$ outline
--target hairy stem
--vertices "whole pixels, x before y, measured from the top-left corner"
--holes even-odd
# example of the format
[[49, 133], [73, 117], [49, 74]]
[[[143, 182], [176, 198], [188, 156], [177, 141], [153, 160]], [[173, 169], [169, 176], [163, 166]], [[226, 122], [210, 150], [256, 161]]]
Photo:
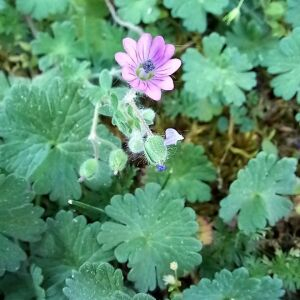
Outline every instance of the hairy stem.
[[132, 89], [130, 89], [128, 93], [125, 95], [124, 100], [129, 105], [130, 105], [134, 112], [136, 116], [139, 120], [143, 126], [146, 132], [147, 136], [152, 136], [153, 134], [150, 128], [144, 119], [141, 113], [134, 100], [136, 95], [136, 92]]
[[94, 154], [95, 159], [99, 159], [98, 139], [97, 132], [96, 133], [97, 128], [99, 111], [101, 105], [99, 101], [98, 101], [95, 106], [94, 113], [93, 117], [92, 124], [88, 138], [88, 139], [91, 143], [93, 148]]
[[34, 38], [36, 38], [38, 33], [38, 30], [37, 30], [33, 21], [31, 17], [27, 15], [24, 17], [27, 24]]
[[123, 20], [117, 15], [114, 7], [110, 1], [111, 0], [105, 0], [105, 2], [109, 10], [111, 15], [115, 22], [121, 26], [129, 29], [130, 30], [135, 32], [140, 35], [143, 33], [143, 29], [138, 26], [135, 25], [129, 22], [127, 22]]

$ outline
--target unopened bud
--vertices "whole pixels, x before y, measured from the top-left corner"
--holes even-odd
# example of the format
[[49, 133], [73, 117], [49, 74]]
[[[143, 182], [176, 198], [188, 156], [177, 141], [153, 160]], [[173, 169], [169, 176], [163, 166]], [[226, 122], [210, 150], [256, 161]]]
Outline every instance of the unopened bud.
[[105, 187], [110, 185], [112, 180], [111, 177], [112, 173], [107, 163], [100, 161], [96, 159], [87, 159], [80, 167], [79, 173], [80, 177], [80, 181], [83, 182], [88, 187], [96, 191], [100, 189], [104, 186]]
[[147, 159], [150, 164], [155, 165], [163, 165], [167, 158], [167, 148], [164, 143], [164, 139], [160, 136], [154, 135], [148, 137], [144, 145], [144, 152]]
[[139, 153], [143, 151], [144, 149], [144, 140], [140, 133], [134, 133], [130, 138], [128, 142], [128, 146], [131, 152], [134, 153]]
[[111, 151], [109, 158], [109, 165], [115, 175], [124, 169], [128, 160], [128, 157], [126, 153], [121, 149], [118, 149]]

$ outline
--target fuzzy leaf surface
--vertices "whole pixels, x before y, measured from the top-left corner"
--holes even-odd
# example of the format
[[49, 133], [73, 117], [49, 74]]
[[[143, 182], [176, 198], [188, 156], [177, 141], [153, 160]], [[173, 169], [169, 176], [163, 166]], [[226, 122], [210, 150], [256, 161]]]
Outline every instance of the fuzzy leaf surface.
[[18, 10], [22, 13], [26, 15], [30, 15], [34, 18], [38, 20], [41, 20], [55, 14], [59, 14], [64, 12], [68, 6], [69, 0], [25, 0], [27, 1], [21, 0], [17, 0], [16, 2], [16, 6]]
[[246, 168], [239, 171], [237, 179], [231, 184], [230, 188], [229, 195], [221, 201], [220, 217], [226, 222], [231, 221], [236, 214], [237, 216], [239, 229], [249, 233], [255, 232], [259, 229], [264, 229], [268, 224], [272, 226], [281, 218], [287, 216], [293, 207], [292, 202], [288, 199], [288, 195], [292, 195], [296, 180], [295, 172], [297, 164], [297, 160], [293, 158], [283, 158], [279, 161], [275, 155], [262, 152], [255, 158], [250, 160]]
[[187, 92], [183, 90], [179, 93], [177, 91], [174, 93], [163, 102], [165, 112], [169, 117], [174, 118], [179, 115], [186, 116], [190, 118], [204, 122], [208, 122], [212, 120], [213, 117], [220, 114], [222, 110], [222, 106], [219, 104], [215, 104], [208, 100], [210, 99], [202, 99], [196, 95]]
[[147, 169], [145, 181], [159, 183], [167, 191], [180, 198], [184, 198], [191, 202], [197, 202], [195, 201], [203, 202], [211, 199], [211, 192], [208, 183], [214, 181], [216, 178], [216, 172], [212, 164], [205, 155], [203, 147], [190, 144], [184, 144], [176, 148], [171, 156], [166, 163], [167, 170], [164, 172], [157, 172], [155, 168], [150, 166]]
[[300, 26], [300, 2], [297, 0], [287, 0], [288, 8], [287, 7], [286, 20], [287, 22], [293, 25], [294, 28]]
[[247, 55], [249, 59], [253, 66], [257, 66], [262, 64], [269, 51], [277, 45], [277, 39], [272, 36], [267, 28], [259, 24], [253, 20], [247, 21], [242, 19], [238, 22], [236, 22], [232, 28], [232, 31], [227, 32], [226, 35], [227, 41], [229, 46], [238, 48], [240, 52]]
[[296, 96], [297, 96], [297, 101], [300, 102], [300, 79], [298, 75], [300, 71], [300, 28], [296, 28], [291, 34], [281, 40], [276, 48], [270, 51], [264, 62], [264, 63], [268, 68], [268, 73], [277, 75], [271, 82], [274, 92], [276, 96], [281, 97], [285, 100], [289, 100]]
[[64, 288], [64, 292], [68, 299], [73, 300], [80, 300], [82, 299], [89, 300], [154, 300], [154, 298], [145, 294], [137, 294], [133, 296], [128, 295], [123, 283], [123, 276], [121, 270], [115, 270], [109, 263], [85, 263], [79, 270], [74, 272], [72, 278], [68, 278], [66, 281], [67, 288]]
[[135, 194], [126, 194], [124, 197], [120, 196], [114, 196], [110, 205], [105, 208], [106, 213], [113, 220], [103, 224], [102, 230], [98, 236], [99, 243], [103, 244], [103, 250], [107, 250], [114, 249], [114, 253], [117, 260], [122, 263], [128, 262], [128, 267], [131, 269], [128, 275], [128, 279], [135, 282], [136, 288], [141, 291], [154, 290], [158, 284], [161, 288], [164, 286], [162, 276], [170, 273], [169, 265], [173, 260], [178, 263], [180, 273], [191, 270], [202, 261], [199, 252], [202, 244], [193, 236], [197, 231], [197, 224], [195, 221], [195, 215], [192, 209], [184, 207], [184, 201], [173, 197], [168, 193], [161, 191], [161, 186], [151, 183], [146, 185], [144, 189], [136, 189]]
[[176, 17], [183, 19], [183, 25], [190, 31], [196, 31], [201, 33], [205, 31], [207, 26], [207, 12], [216, 15], [220, 15], [228, 4], [229, 0], [218, 0], [214, 1], [208, 0], [184, 0], [186, 1], [178, 0], [164, 0], [164, 4], [167, 8], [171, 9], [171, 13], [173, 17], [178, 18]]
[[33, 195], [27, 182], [22, 178], [12, 175], [5, 177], [4, 175], [0, 175], [0, 275], [3, 275], [6, 270], [12, 272], [16, 271], [20, 266], [21, 261], [25, 260], [26, 255], [22, 248], [18, 245], [18, 241], [35, 241], [39, 239], [40, 235], [45, 229], [45, 225], [41, 217], [43, 210], [41, 207], [37, 207], [32, 204]]
[[44, 277], [44, 285], [46, 288], [47, 299], [66, 299], [62, 291], [65, 279], [71, 275], [73, 270], [78, 270], [80, 266], [87, 262], [104, 262], [109, 261], [112, 257], [112, 251], [103, 251], [97, 241], [96, 237], [101, 227], [100, 223], [87, 224], [85, 217], [81, 216], [74, 217], [71, 212], [61, 211], [56, 215], [55, 219], [49, 218], [47, 220], [48, 229], [43, 236], [42, 240], [32, 246], [33, 256], [34, 262], [43, 269]]
[[81, 192], [77, 171], [81, 163], [91, 155], [91, 148], [87, 138], [90, 129], [93, 112], [93, 108], [89, 101], [82, 99], [78, 93], [79, 87], [75, 84], [67, 84], [60, 80], [54, 80], [43, 90], [34, 86], [16, 85], [4, 102], [4, 114], [0, 114], [0, 135], [4, 142], [0, 147], [0, 165], [8, 170], [31, 179], [34, 183], [34, 190], [39, 194], [50, 194], [51, 199], [65, 204], [68, 199], [79, 199]]
[[214, 300], [232, 299], [239, 300], [279, 300], [284, 293], [282, 289], [282, 281], [278, 279], [267, 276], [260, 278], [251, 278], [246, 268], [240, 268], [231, 272], [225, 269], [215, 275], [215, 279], [211, 280], [205, 278], [201, 280], [199, 284], [184, 291], [183, 296], [183, 300], [193, 300], [197, 299]]
[[124, 20], [128, 21], [134, 24], [139, 24], [141, 21], [147, 24], [155, 22], [158, 19], [160, 12], [157, 6], [157, 0], [116, 0], [115, 5], [119, 8], [118, 11], [119, 16]]
[[33, 54], [40, 56], [39, 63], [40, 69], [44, 71], [58, 64], [62, 63], [65, 59], [80, 58], [86, 58], [85, 50], [82, 43], [77, 39], [76, 35], [76, 31], [74, 25], [70, 22], [66, 21], [62, 23], [54, 23], [51, 25], [52, 35], [46, 32], [40, 32], [32, 43], [32, 50]]
[[203, 39], [203, 54], [199, 52], [194, 48], [189, 48], [182, 57], [184, 74], [183, 79], [185, 82], [184, 89], [188, 92], [196, 94], [201, 99], [209, 98], [214, 103], [226, 105], [233, 104], [240, 107], [246, 100], [244, 92], [252, 89], [256, 84], [255, 73], [249, 71], [253, 68], [245, 54], [241, 54], [236, 48], [225, 47], [225, 38], [216, 33], [211, 34]]

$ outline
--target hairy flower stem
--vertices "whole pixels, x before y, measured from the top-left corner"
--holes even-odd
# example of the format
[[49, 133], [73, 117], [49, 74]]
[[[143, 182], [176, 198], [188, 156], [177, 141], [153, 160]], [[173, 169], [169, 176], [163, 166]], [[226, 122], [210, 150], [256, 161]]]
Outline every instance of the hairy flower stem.
[[130, 105], [134, 112], [136, 116], [137, 117], [144, 128], [146, 132], [147, 136], [152, 136], [153, 134], [150, 128], [144, 119], [141, 113], [134, 100], [136, 96], [136, 92], [132, 89], [130, 89], [128, 93], [125, 95], [124, 100], [128, 105]]
[[127, 22], [123, 20], [117, 15], [114, 7], [110, 1], [111, 0], [105, 0], [106, 5], [108, 8], [112, 17], [116, 23], [123, 27], [127, 28], [130, 30], [135, 32], [140, 35], [143, 33], [143, 29], [138, 26], [136, 26], [133, 24], [129, 22]]
[[90, 128], [90, 133], [88, 137], [88, 139], [91, 143], [93, 148], [94, 154], [95, 159], [99, 159], [98, 138], [97, 133], [96, 129], [97, 130], [98, 119], [99, 111], [101, 105], [99, 101], [98, 101], [95, 106], [94, 112], [91, 129]]

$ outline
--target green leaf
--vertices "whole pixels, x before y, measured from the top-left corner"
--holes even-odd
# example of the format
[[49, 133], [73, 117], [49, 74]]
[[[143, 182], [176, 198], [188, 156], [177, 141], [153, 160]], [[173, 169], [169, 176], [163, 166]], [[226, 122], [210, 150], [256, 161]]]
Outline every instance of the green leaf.
[[39, 60], [39, 65], [40, 69], [44, 71], [49, 68], [57, 65], [61, 63], [66, 59], [79, 58], [86, 58], [85, 50], [82, 43], [76, 39], [76, 34], [74, 25], [70, 22], [66, 22], [60, 23], [53, 23], [51, 27], [53, 34], [53, 36], [46, 32], [42, 32], [38, 33], [37, 37], [32, 43], [32, 53], [41, 57]]
[[128, 193], [124, 196], [114, 196], [111, 201], [111, 205], [106, 207], [105, 212], [113, 220], [103, 224], [102, 230], [98, 236], [98, 242], [103, 244], [103, 250], [107, 250], [114, 249], [114, 253], [117, 260], [122, 263], [128, 262], [128, 267], [131, 269], [128, 275], [128, 279], [135, 282], [137, 289], [141, 291], [154, 290], [158, 284], [161, 288], [164, 286], [162, 276], [170, 273], [169, 264], [175, 260], [178, 264], [180, 273], [191, 271], [195, 266], [201, 263], [201, 255], [197, 252], [201, 249], [201, 244], [194, 236], [197, 231], [197, 225], [194, 212], [191, 208], [184, 208], [184, 201], [179, 199], [173, 198], [169, 193], [163, 192], [158, 184], [147, 184], [144, 189], [137, 189], [134, 195]]
[[16, 85], [5, 99], [4, 104], [4, 113], [0, 115], [0, 135], [4, 142], [0, 147], [0, 165], [8, 170], [31, 179], [34, 183], [34, 190], [39, 194], [45, 194], [50, 193], [50, 199], [65, 204], [68, 199], [78, 199], [82, 193], [78, 179], [77, 171], [82, 162], [91, 156], [91, 146], [87, 139], [92, 121], [93, 108], [89, 101], [82, 99], [78, 93], [79, 87], [75, 84], [66, 84], [59, 80], [54, 80], [45, 88], [40, 89], [34, 86]]
[[[6, 3], [5, 7], [0, 11], [0, 26], [1, 42], [1, 46], [2, 50], [3, 48], [9, 51], [13, 48], [13, 45], [11, 45], [16, 39], [25, 38], [25, 37], [27, 33], [27, 29], [24, 25], [24, 23], [22, 19], [22, 17], [15, 8], [7, 3]], [[9, 41], [5, 43], [5, 39], [10, 37], [12, 38], [7, 40]], [[3, 34], [5, 38], [2, 35]]]
[[180, 93], [177, 91], [174, 93], [163, 102], [165, 112], [169, 117], [174, 118], [180, 115], [186, 116], [190, 118], [204, 122], [208, 122], [212, 120], [213, 117], [220, 114], [222, 110], [222, 106], [218, 104], [213, 103], [207, 99], [201, 99], [196, 95], [185, 92], [183, 89]]
[[16, 0], [16, 6], [18, 10], [22, 13], [26, 15], [30, 15], [34, 18], [38, 20], [44, 19], [49, 17], [50, 16], [55, 14], [59, 14], [63, 13], [66, 9], [68, 5], [69, 0], [25, 0], [27, 1], [21, 0]]
[[242, 54], [235, 48], [225, 47], [225, 38], [215, 33], [213, 33], [203, 39], [203, 55], [193, 48], [189, 48], [182, 57], [184, 73], [183, 78], [185, 82], [184, 90], [195, 94], [201, 99], [209, 98], [214, 104], [222, 103], [227, 105], [232, 104], [239, 106], [246, 101], [244, 90], [249, 91], [256, 85], [255, 72], [248, 72], [252, 67], [246, 55]]
[[119, 16], [124, 20], [130, 22], [134, 24], [139, 24], [141, 21], [147, 24], [155, 22], [159, 18], [160, 12], [157, 6], [157, 0], [117, 0], [113, 2], [119, 8], [118, 11]]
[[184, 198], [191, 202], [201, 201], [207, 201], [211, 199], [211, 195], [210, 186], [205, 182], [213, 182], [216, 178], [216, 173], [212, 164], [204, 154], [204, 150], [203, 147], [190, 144], [183, 144], [175, 149], [173, 153], [166, 163], [167, 170], [164, 172], [157, 172], [154, 167], [147, 167], [145, 182], [156, 182], [163, 186], [165, 190], [171, 192], [174, 197]]
[[89, 19], [92, 18], [96, 18], [100, 19], [103, 18], [108, 15], [109, 12], [107, 7], [105, 3], [105, 1], [93, 0], [69, 0], [70, 3], [76, 12], [80, 17]]
[[281, 97], [285, 100], [290, 100], [297, 94], [297, 100], [300, 104], [300, 79], [298, 75], [300, 71], [300, 50], [299, 46], [300, 40], [300, 28], [296, 28], [291, 34], [284, 38], [280, 41], [278, 47], [270, 51], [264, 62], [264, 63], [268, 68], [268, 72], [272, 74], [278, 74], [271, 82], [275, 95]]
[[39, 300], [45, 300], [45, 293], [44, 289], [40, 286], [43, 280], [42, 270], [34, 264], [30, 266], [30, 271], [22, 270], [15, 273], [7, 273], [0, 281], [0, 289], [4, 294], [6, 300], [30, 300], [34, 299]]
[[2, 101], [6, 93], [9, 89], [9, 85], [8, 81], [6, 77], [2, 71], [0, 71], [0, 102]]
[[291, 24], [292, 24], [294, 28], [300, 26], [300, 2], [297, 0], [287, 0], [288, 8], [286, 14], [286, 21]]
[[285, 253], [280, 250], [277, 250], [274, 257], [270, 259], [265, 256], [256, 259], [250, 256], [246, 258], [244, 262], [249, 271], [251, 275], [256, 277], [271, 274], [277, 276], [282, 279], [284, 288], [294, 293], [296, 293], [300, 288], [300, 279], [299, 256], [299, 249], [291, 249], [289, 253]]
[[76, 25], [79, 38], [81, 43], [85, 45], [88, 56], [90, 57], [94, 64], [99, 65], [110, 68], [115, 64], [114, 53], [122, 50], [122, 40], [124, 36], [124, 32], [122, 28], [112, 25], [108, 22], [106, 20], [93, 18], [89, 18], [80, 15], [75, 18], [74, 22]]
[[280, 160], [274, 155], [261, 152], [255, 158], [250, 161], [245, 169], [239, 171], [237, 179], [231, 184], [229, 194], [226, 198], [221, 201], [221, 206], [220, 215], [226, 223], [230, 221], [238, 213], [238, 228], [248, 233], [255, 232], [256, 230], [266, 228], [267, 222], [272, 226], [281, 218], [287, 216], [290, 212], [293, 206], [287, 196], [292, 195], [296, 179], [295, 172], [298, 161], [293, 158], [284, 158]]
[[6, 270], [12, 272], [16, 271], [20, 266], [20, 262], [26, 259], [26, 254], [18, 244], [18, 240], [23, 241], [35, 241], [39, 239], [40, 235], [45, 229], [45, 224], [40, 217], [43, 212], [42, 208], [33, 206], [32, 202], [33, 195], [27, 182], [22, 178], [12, 175], [5, 177], [4, 175], [0, 175], [0, 276], [3, 275]]
[[131, 297], [126, 293], [126, 289], [123, 284], [123, 276], [121, 270], [115, 270], [109, 263], [85, 263], [79, 270], [79, 272], [73, 272], [72, 278], [68, 278], [66, 281], [67, 286], [64, 290], [65, 295], [71, 300], [104, 300], [139, 300], [154, 300], [154, 298], [145, 294], [138, 294]]
[[282, 289], [282, 281], [276, 278], [272, 278], [268, 276], [263, 277], [259, 279], [250, 277], [246, 268], [240, 268], [231, 272], [225, 269], [215, 275], [215, 279], [211, 281], [211, 280], [205, 278], [200, 280], [199, 284], [184, 291], [183, 296], [183, 300], [193, 300], [197, 299], [214, 300], [228, 299], [241, 300], [279, 300], [284, 295], [284, 291]]
[[62, 290], [64, 286], [64, 282], [67, 277], [71, 276], [73, 270], [78, 270], [80, 266], [87, 262], [104, 262], [109, 261], [112, 257], [112, 251], [102, 251], [97, 241], [96, 237], [99, 232], [101, 227], [100, 223], [87, 224], [85, 217], [79, 216], [74, 218], [71, 212], [60, 211], [56, 216], [55, 219], [49, 218], [47, 220], [48, 229], [45, 233], [40, 242], [32, 245], [33, 259], [36, 264], [42, 268], [44, 275], [44, 285], [46, 289], [47, 299], [51, 300], [65, 299]]
[[184, 0], [186, 1], [178, 0], [164, 0], [164, 4], [167, 8], [171, 9], [171, 13], [173, 17], [177, 18], [178, 17], [183, 19], [183, 25], [190, 31], [196, 31], [201, 33], [205, 31], [207, 26], [207, 12], [216, 15], [220, 15], [228, 4], [229, 0], [220, 0], [216, 1], [206, 0]]
[[230, 47], [237, 47], [241, 53], [246, 54], [253, 65], [254, 66], [261, 65], [270, 50], [275, 47], [277, 43], [277, 39], [273, 37], [266, 26], [263, 26], [255, 21], [254, 20], [248, 21], [241, 19], [240, 21], [235, 23], [231, 31], [226, 33], [227, 42]]

